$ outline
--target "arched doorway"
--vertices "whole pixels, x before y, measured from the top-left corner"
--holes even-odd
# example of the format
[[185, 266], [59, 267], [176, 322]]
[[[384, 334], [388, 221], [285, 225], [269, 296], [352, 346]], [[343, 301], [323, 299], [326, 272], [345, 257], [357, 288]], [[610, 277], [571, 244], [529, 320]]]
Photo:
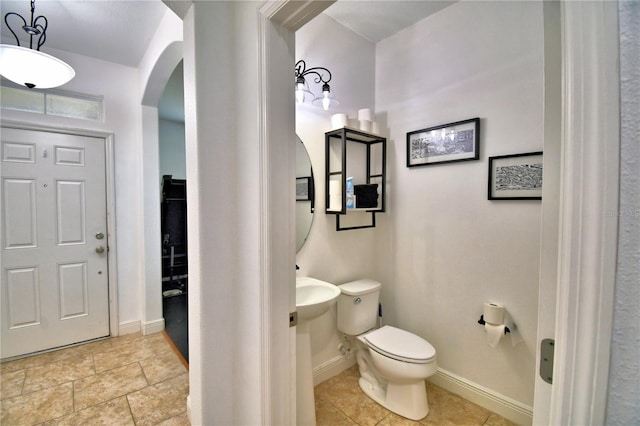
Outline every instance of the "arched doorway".
[[144, 290], [142, 312], [142, 333], [147, 334], [164, 330], [164, 320], [162, 314], [162, 275], [161, 252], [160, 196], [159, 185], [160, 181], [159, 160], [159, 122], [158, 107], [163, 93], [171, 75], [182, 59], [182, 41], [173, 41], [166, 46], [151, 69], [142, 100], [142, 122], [143, 142], [141, 155], [143, 167], [142, 185], [143, 189], [143, 222], [141, 226], [143, 234], [143, 257], [145, 261], [142, 267], [143, 286]]

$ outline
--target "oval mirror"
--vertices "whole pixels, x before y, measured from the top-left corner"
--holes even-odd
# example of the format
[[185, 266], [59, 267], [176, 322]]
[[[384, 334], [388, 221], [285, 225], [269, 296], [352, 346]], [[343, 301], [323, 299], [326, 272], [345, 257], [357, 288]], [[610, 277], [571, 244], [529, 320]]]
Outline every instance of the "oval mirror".
[[298, 252], [304, 244], [309, 234], [313, 219], [315, 197], [313, 173], [310, 159], [307, 151], [301, 139], [296, 136], [296, 212], [296, 252]]

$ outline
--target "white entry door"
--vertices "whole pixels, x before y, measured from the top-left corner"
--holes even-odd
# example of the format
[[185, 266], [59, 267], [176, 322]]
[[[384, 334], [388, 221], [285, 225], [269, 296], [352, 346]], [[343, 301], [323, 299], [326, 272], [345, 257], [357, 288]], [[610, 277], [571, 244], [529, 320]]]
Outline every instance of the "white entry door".
[[1, 245], [1, 336], [0, 359], [53, 348], [109, 335], [108, 266], [105, 172], [105, 139], [40, 131], [23, 130], [3, 127], [1, 135]]

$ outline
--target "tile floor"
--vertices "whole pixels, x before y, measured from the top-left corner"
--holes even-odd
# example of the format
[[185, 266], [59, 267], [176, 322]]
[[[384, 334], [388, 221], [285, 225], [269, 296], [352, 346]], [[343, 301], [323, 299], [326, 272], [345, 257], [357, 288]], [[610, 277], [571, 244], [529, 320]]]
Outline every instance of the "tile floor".
[[427, 416], [419, 421], [412, 421], [392, 413], [373, 401], [362, 392], [358, 385], [359, 372], [356, 365], [338, 375], [320, 384], [315, 387], [316, 418], [317, 426], [339, 426], [346, 425], [373, 426], [438, 425], [514, 426], [514, 424], [506, 419], [428, 382], [427, 389], [430, 411]]
[[[186, 413], [186, 398], [188, 394], [188, 370], [162, 333], [147, 336], [133, 334], [99, 341], [0, 364], [0, 426], [27, 425], [151, 425], [176, 426], [189, 425]], [[508, 420], [429, 383], [427, 389], [430, 407], [429, 415], [417, 423], [393, 414], [367, 397], [358, 386], [358, 370], [355, 366], [315, 387], [317, 426], [361, 425], [457, 425], [514, 426]]]
[[161, 332], [148, 336], [133, 334], [103, 340], [0, 364], [0, 422], [1, 426], [28, 425], [157, 425], [173, 426], [189, 425], [186, 413], [186, 398], [188, 394], [188, 371]]

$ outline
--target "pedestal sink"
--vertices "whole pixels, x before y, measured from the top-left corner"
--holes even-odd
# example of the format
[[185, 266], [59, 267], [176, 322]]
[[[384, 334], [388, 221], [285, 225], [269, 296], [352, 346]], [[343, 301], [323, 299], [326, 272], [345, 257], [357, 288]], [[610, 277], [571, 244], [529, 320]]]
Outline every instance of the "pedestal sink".
[[337, 298], [340, 293], [340, 289], [336, 285], [310, 277], [296, 277], [296, 308], [298, 315], [298, 319], [309, 321], [325, 313], [335, 303]]
[[296, 277], [296, 308], [298, 315], [298, 321], [296, 335], [296, 376], [297, 396], [296, 409], [297, 425], [316, 425], [311, 353], [310, 342], [309, 321], [327, 312], [331, 306], [335, 304], [341, 289], [333, 284], [310, 277]]

